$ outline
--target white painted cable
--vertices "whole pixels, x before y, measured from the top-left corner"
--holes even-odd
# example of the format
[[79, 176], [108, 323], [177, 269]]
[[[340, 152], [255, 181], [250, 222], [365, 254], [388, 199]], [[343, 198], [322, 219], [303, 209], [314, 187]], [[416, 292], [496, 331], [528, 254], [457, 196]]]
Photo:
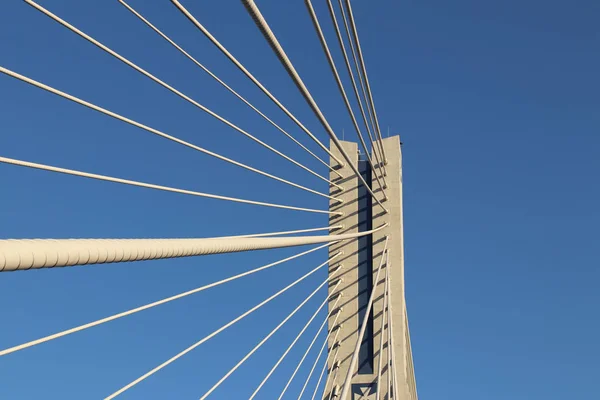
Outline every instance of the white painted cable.
[[[378, 357], [377, 377], [376, 392], [376, 400], [381, 400], [381, 384], [380, 386], [381, 381], [383, 358], [383, 351], [384, 335], [386, 320], [386, 313], [388, 305], [388, 290], [389, 268], [389, 263], [386, 267], [384, 289], [384, 296], [382, 312], [381, 320], [380, 333], [380, 343]], [[388, 342], [388, 347], [390, 345]], [[389, 369], [387, 372], [389, 373]], [[389, 330], [389, 324], [388, 327]]]
[[345, 226], [342, 225], [337, 225], [335, 226], [318, 228], [314, 228], [298, 230], [287, 231], [277, 232], [264, 233], [254, 234], [249, 234], [232, 236], [220, 237], [223, 238], [242, 238], [249, 237], [253, 238], [262, 237], [266, 237], [283, 235], [292, 234], [303, 233], [320, 231], [327, 230], [332, 231], [341, 229]]
[[382, 173], [381, 175], [381, 180], [369, 153], [370, 153], [351, 106], [336, 66], [330, 51], [313, 6], [311, 0], [305, 0], [308, 11], [318, 36], [324, 52], [337, 85], [345, 104], [347, 110], [350, 115], [352, 122], [360, 140], [359, 140], [364, 150], [367, 161], [380, 188], [385, 198], [387, 198], [384, 189], [388, 186]]
[[384, 258], [388, 259], [387, 245], [389, 237], [387, 235], [379, 266], [377, 270], [375, 279], [373, 282], [373, 287], [371, 291], [365, 314], [361, 323], [361, 328], [357, 338], [355, 346], [345, 378], [340, 397], [340, 400], [347, 400], [351, 386], [352, 377], [358, 360], [358, 355], [364, 336], [371, 312], [377, 286], [378, 286], [379, 278], [383, 263]]
[[[290, 319], [316, 294], [327, 284], [328, 284], [332, 276], [329, 276], [289, 314], [274, 328], [253, 348], [233, 367], [200, 398], [200, 400], [204, 400], [215, 390], [234, 372], [258, 350], [265, 343]], [[341, 278], [334, 287], [334, 292], [341, 282]]]
[[[331, 18], [333, 23], [340, 48], [341, 48], [347, 71], [351, 79], [352, 86], [361, 114], [363, 122], [366, 128], [371, 145], [379, 168], [383, 168], [384, 172], [383, 174], [385, 177], [385, 166], [379, 156], [380, 151], [381, 153], [380, 143], [376, 145], [371, 130], [363, 105], [354, 74], [345, 46], [332, 2], [332, 0], [327, 0], [327, 2]], [[347, 30], [349, 40], [350, 40], [349, 31]], [[354, 51], [352, 46], [352, 51], [355, 58]], [[347, 28], [347, 22], [346, 24], [346, 30]]]
[[327, 370], [329, 357], [327, 357], [324, 364], [322, 369], [320, 373], [312, 395], [311, 400], [315, 400], [316, 395], [320, 386], [320, 384], [326, 370]]
[[19, 166], [76, 176], [117, 183], [133, 186], [143, 187], [153, 189], [214, 199], [230, 201], [240, 203], [300, 211], [334, 215], [342, 215], [342, 213], [291, 206], [230, 197], [183, 189], [147, 183], [86, 172], [47, 165], [9, 158], [0, 156], [0, 163], [4, 163]]
[[182, 140], [158, 130], [145, 125], [108, 110], [46, 85], [20, 74], [0, 66], [0, 72], [62, 97], [89, 108], [152, 133], [218, 159], [229, 163], [258, 174], [280, 182], [309, 192], [324, 197], [340, 201], [339, 199], [333, 197], [305, 187], [268, 173], [258, 169], [242, 163]]
[[[329, 295], [321, 304], [294, 339], [264, 378], [249, 398], [248, 400], [252, 400], [258, 393], [277, 368], [289, 353], [300, 338], [325, 305], [331, 300]], [[341, 294], [338, 294], [334, 304], [331, 308], [335, 308], [341, 297]], [[334, 292], [342, 281], [341, 279], [331, 292]], [[331, 277], [334, 274], [330, 274]]]
[[[388, 321], [390, 336], [390, 343], [389, 343], [391, 350], [391, 370], [393, 381], [393, 387], [394, 399], [397, 399], [396, 393], [398, 393], [398, 386], [397, 377], [396, 362], [394, 340], [393, 319], [392, 308], [392, 304], [391, 291], [389, 294], [390, 296], [388, 317]], [[388, 285], [389, 288], [389, 282]]]
[[[279, 396], [277, 400], [281, 400], [298, 371], [303, 364], [306, 358], [316, 341], [321, 332], [328, 322], [329, 319], [333, 313], [329, 312], [327, 317], [317, 331], [302, 357], [286, 384]], [[337, 306], [337, 303], [340, 298], [338, 297], [335, 304], [332, 308], [335, 311], [336, 315], [332, 324], [334, 328], [341, 311], [334, 308]], [[330, 331], [327, 336], [326, 341], [329, 336]]]
[[[177, 0], [170, 0], [209, 40], [218, 47], [221, 52], [226, 56], [265, 94], [291, 119], [312, 139], [340, 165], [344, 163], [335, 155], [311, 132], [271, 93], [227, 50], [186, 8]], [[333, 167], [331, 170], [341, 176]]]
[[352, 160], [342, 146], [336, 135], [297, 72], [258, 8], [253, 0], [242, 0], [242, 2], [267, 41], [280, 60], [282, 64], [325, 129], [329, 136], [344, 158], [356, 176], [361, 182], [377, 203], [384, 210], [384, 214], [389, 212], [374, 193], [361, 174], [355, 165], [353, 165]]
[[[352, 31], [357, 50], [360, 67], [363, 75], [366, 88], [368, 95], [368, 99], [372, 110], [376, 128], [377, 128], [377, 132], [381, 141], [383, 140], [376, 111], [372, 93], [368, 77], [363, 55], [362, 50], [359, 39], [355, 21], [351, 5], [350, 0], [345, 0], [346, 5], [348, 10], [348, 17]], [[387, 164], [387, 158], [384, 151], [382, 146], [381, 148], [384, 159], [384, 163]]]
[[[137, 71], [203, 111], [252, 140], [290, 162], [316, 175], [318, 175], [300, 163], [272, 147], [226, 119], [222, 117], [163, 81], [153, 75], [113, 50], [104, 45], [98, 41], [31, 0], [24, 0], [29, 4], [41, 12], [75, 33]], [[327, 195], [264, 172], [254, 168], [250, 168], [241, 163], [236, 162], [234, 164], [260, 174], [306, 191], [326, 197], [330, 198], [332, 197]], [[226, 158], [221, 156], [219, 159], [226, 161]], [[232, 162], [232, 159], [227, 162]]]
[[123, 387], [106, 397], [104, 400], [110, 400], [121, 394], [162, 369], [209, 340], [223, 331], [241, 320], [285, 292], [311, 275], [340, 255], [342, 253], [338, 253], [325, 262], [321, 264], [293, 282], [279, 291], [248, 310], [195, 343], [159, 365]]
[[[317, 365], [323, 351], [327, 346], [329, 337], [332, 331], [330, 331], [326, 337], [324, 342], [313, 364], [300, 393], [297, 400], [300, 400], [308, 384]], [[341, 330], [341, 327], [334, 328], [336, 332], [333, 341], [334, 346]], [[327, 364], [328, 356], [327, 355], [325, 362], [326, 366]], [[337, 315], [336, 318], [337, 320]]]
[[[352, 36], [350, 32], [350, 28], [347, 20], [343, 5], [342, 0], [338, 0], [346, 33], [353, 58], [357, 70], [357, 74], [362, 94], [364, 98], [365, 103], [374, 135], [380, 151], [383, 152], [383, 146], [382, 142], [378, 140], [377, 130], [368, 97], [365, 87], [363, 77], [360, 68], [358, 59], [355, 51], [354, 44]], [[385, 161], [382, 166], [385, 173]]]
[[0, 351], [0, 356], [4, 356], [40, 344], [90, 328], [127, 316], [176, 300], [183, 298], [188, 296], [255, 273], [267, 269], [321, 249], [331, 244], [326, 244], [317, 247], [280, 260], [228, 278], [221, 280], [172, 296], [135, 308], [103, 318], [69, 329], [15, 346]]
[[225, 238], [177, 239], [8, 239], [0, 240], [0, 272], [8, 271], [81, 265], [173, 258], [269, 249], [327, 243], [334, 241], [353, 239], [373, 233], [388, 225], [385, 224], [373, 230], [349, 234], [282, 237], [268, 238]]
[[[339, 347], [340, 349], [339, 343], [336, 347], [334, 355], [331, 362], [331, 369], [328, 370], [328, 374], [324, 384], [323, 393], [325, 394], [330, 381], [332, 382], [332, 389], [335, 382], [335, 378], [338, 368], [337, 364], [338, 360], [337, 358], [339, 353]], [[315, 392], [313, 394], [313, 400], [316, 393], [316, 389], [318, 388], [318, 384], [317, 383], [317, 388], [315, 388]], [[332, 390], [329, 397], [330, 399], [333, 392], [333, 390]]]
[[[329, 164], [325, 162], [290, 134], [269, 118], [241, 95], [233, 89], [205, 66], [192, 56], [179, 45], [160, 30], [144, 17], [137, 11], [123, 0], [118, 1], [143, 22], [195, 64], [229, 91], [267, 121], [303, 149], [320, 162], [329, 168]], [[344, 189], [335, 183], [300, 164], [298, 165], [317, 177], [342, 190]]]

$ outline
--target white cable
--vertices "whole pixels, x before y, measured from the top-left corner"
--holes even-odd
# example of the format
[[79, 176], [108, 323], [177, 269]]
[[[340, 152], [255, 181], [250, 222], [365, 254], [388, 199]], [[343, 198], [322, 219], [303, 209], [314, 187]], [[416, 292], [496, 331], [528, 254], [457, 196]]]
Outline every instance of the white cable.
[[333, 197], [305, 187], [276, 176], [221, 155], [192, 144], [188, 142], [167, 134], [163, 132], [140, 123], [108, 110], [46, 85], [20, 74], [0, 66], [0, 72], [17, 79], [82, 105], [119, 120], [140, 128], [149, 132], [165, 138], [221, 160], [272, 179], [321, 196], [339, 201], [341, 201]]
[[365, 155], [375, 178], [384, 196], [384, 200], [387, 197], [384, 190], [387, 186], [384, 175], [382, 174], [380, 179], [370, 155], [368, 154], [370, 153], [351, 106], [331, 53], [312, 4], [311, 0], [305, 0], [309, 13], [330, 67], [336, 81], [339, 90], [341, 94], [348, 112], [350, 114], [352, 122], [360, 140], [360, 142], [365, 152]]
[[[302, 365], [306, 358], [316, 341], [321, 332], [328, 322], [333, 313], [329, 312], [327, 317], [317, 331], [298, 364], [289, 379], [279, 396], [277, 400], [281, 400], [298, 371]], [[336, 316], [332, 324], [334, 327], [340, 314], [340, 309], [335, 310]], [[332, 308], [333, 310], [337, 304], [338, 297], [335, 304]], [[327, 336], [329, 338], [329, 332]]]
[[[340, 165], [344, 163], [338, 158], [316, 137], [276, 98], [225, 48], [183, 5], [177, 0], [170, 0], [203, 34], [214, 44], [218, 47], [221, 52], [225, 55], [264, 93], [290, 118], [325, 151]], [[338, 173], [331, 166], [333, 172]]]
[[345, 226], [341, 225], [337, 225], [335, 226], [318, 228], [314, 228], [298, 230], [287, 231], [275, 232], [252, 234], [239, 235], [222, 237], [220, 238], [239, 238], [252, 237], [250, 238], [265, 237], [282, 235], [311, 232], [327, 230], [333, 231], [339, 229], [341, 229]]
[[379, 265], [370, 295], [365, 314], [361, 323], [361, 328], [357, 338], [355, 346], [346, 376], [345, 377], [340, 398], [340, 400], [347, 400], [351, 386], [352, 377], [358, 360], [358, 355], [368, 323], [375, 295], [375, 292], [378, 285], [381, 270], [383, 263], [384, 255], [387, 261], [388, 257], [387, 247], [389, 236], [386, 236], [386, 240], [384, 246]]
[[[360, 68], [364, 77], [364, 80], [368, 95], [368, 99], [372, 110], [376, 128], [380, 140], [383, 141], [378, 119], [368, 77], [360, 43], [356, 26], [351, 5], [349, 0], [344, 0], [347, 6], [348, 12], [348, 16], [352, 30], [353, 35], [356, 45], [357, 52], [360, 63]], [[384, 159], [384, 163], [387, 164], [387, 158], [384, 151], [382, 146], [381, 148]]]
[[320, 373], [312, 395], [311, 400], [314, 400], [318, 391], [320, 384], [320, 383], [325, 372], [327, 370], [329, 357], [326, 357], [326, 359], [322, 369]]
[[[342, 0], [338, 0], [339, 6], [341, 11], [342, 17], [350, 47], [354, 62], [357, 70], [357, 74], [359, 82], [366, 106], [375, 139], [378, 144], [378, 147], [381, 152], [383, 152], [383, 146], [382, 142], [378, 140], [375, 123], [373, 115], [366, 91], [361, 71], [359, 66], [359, 62], [354, 48], [354, 43], [350, 32], [350, 28], [347, 20], [343, 5]], [[385, 174], [385, 161], [382, 166]]]
[[9, 158], [0, 156], [0, 162], [25, 167], [66, 174], [76, 176], [111, 182], [171, 192], [228, 201], [284, 209], [334, 215], [342, 215], [342, 213], [312, 209], [298, 207], [257, 201], [225, 196], [211, 194], [159, 185], [152, 184], [91, 173], [47, 165]]
[[[321, 159], [305, 146], [296, 139], [290, 134], [274, 122], [242, 96], [223, 81], [206, 67], [198, 61], [180, 46], [155, 26], [144, 17], [137, 11], [123, 0], [118, 1], [143, 22], [184, 55], [229, 91], [253, 110], [299, 146], [323, 164], [329, 168], [329, 164]], [[300, 164], [299, 166], [303, 168], [312, 174], [343, 191], [342, 187]]]
[[[327, 346], [329, 337], [332, 331], [330, 331], [326, 337], [325, 341], [320, 349], [308, 375], [300, 393], [297, 400], [300, 400], [308, 384], [317, 365], [323, 351]], [[341, 326], [334, 327], [336, 332], [333, 341], [334, 346], [341, 330]], [[326, 357], [325, 363], [327, 366], [327, 361], [328, 357]], [[339, 317], [339, 312], [336, 318], [336, 320], [338, 315]]]
[[248, 310], [239, 316], [219, 328], [187, 348], [151, 370], [118, 390], [104, 399], [109, 400], [124, 392], [150, 376], [162, 369], [199, 346], [212, 338], [218, 334], [241, 320], [253, 312], [260, 308], [305, 279], [340, 255], [340, 253], [338, 253], [322, 264], [321, 264], [279, 291]]
[[[389, 345], [391, 349], [391, 369], [390, 373], [392, 374], [393, 382], [393, 387], [394, 399], [397, 399], [398, 387], [397, 377], [396, 364], [395, 350], [394, 341], [393, 319], [392, 308], [392, 304], [391, 291], [388, 296], [390, 296], [389, 303], [388, 321], [390, 336], [390, 341]], [[389, 288], [389, 282], [388, 285]]]
[[[332, 390], [335, 383], [335, 378], [338, 368], [337, 363], [337, 359], [339, 352], [340, 345], [338, 344], [336, 347], [331, 363], [331, 368], [328, 372], [328, 373], [324, 386], [324, 390], [323, 388], [324, 394], [325, 394], [330, 381], [332, 382]], [[318, 383], [316, 389], [315, 387], [315, 392], [313, 394], [313, 399], [316, 394], [318, 386]], [[331, 398], [331, 394], [333, 394], [333, 389], [330, 394], [329, 398]]]
[[[384, 172], [383, 174], [385, 177], [385, 166], [379, 157], [380, 148], [380, 144], [376, 145], [370, 128], [359, 92], [358, 88], [345, 46], [335, 12], [332, 4], [332, 0], [327, 0], [327, 2], [330, 14], [335, 30], [336, 34], [344, 59], [347, 71], [351, 79], [353, 91], [357, 100], [363, 121], [365, 125], [372, 148], [376, 158], [377, 164], [379, 168], [383, 168]], [[350, 31], [347, 30], [348, 36]], [[352, 47], [353, 54], [354, 56], [354, 51]], [[350, 39], [350, 36], [347, 37]]]
[[65, 336], [93, 327], [124, 317], [176, 300], [183, 298], [188, 296], [252, 274], [272, 267], [286, 262], [321, 249], [331, 244], [325, 244], [310, 250], [302, 252], [297, 254], [243, 273], [238, 274], [231, 277], [172, 296], [138, 307], [100, 319], [69, 329], [15, 346], [0, 351], [0, 356], [2, 356]]
[[[200, 398], [200, 400], [204, 400], [215, 390], [234, 372], [246, 361], [284, 325], [288, 321], [321, 289], [330, 281], [331, 277], [328, 277], [289, 314], [274, 328], [253, 348], [233, 367]], [[336, 285], [334, 286], [334, 292], [341, 282], [340, 279]]]
[[389, 212], [374, 193], [367, 183], [342, 146], [335, 133], [322, 113], [314, 99], [308, 90], [272, 31], [253, 0], [242, 0], [242, 2], [267, 41], [280, 60], [282, 64], [325, 129], [329, 136], [344, 158], [356, 176], [361, 182], [377, 203], [384, 210], [384, 214]]
[[[258, 393], [263, 386], [294, 346], [308, 327], [316, 317], [321, 310], [330, 300], [330, 296], [328, 296], [321, 304], [291, 343], [264, 378], [252, 394], [248, 400], [252, 400]], [[331, 308], [335, 308], [341, 297], [341, 294], [338, 294], [334, 304]], [[341, 282], [341, 279], [331, 291], [333, 293], [338, 286]], [[334, 274], [330, 274], [331, 277]]]
[[387, 226], [385, 224], [373, 230], [350, 234], [263, 238], [214, 238], [192, 239], [6, 239], [0, 240], [0, 272], [66, 266], [97, 264], [206, 255], [309, 245], [356, 238], [371, 234]]
[[[378, 360], [377, 375], [376, 396], [376, 400], [380, 400], [381, 396], [381, 392], [380, 387], [382, 370], [383, 356], [383, 352], [384, 334], [386, 319], [386, 312], [388, 305], [388, 290], [389, 268], [389, 263], [386, 267], [384, 289], [384, 296], [382, 312], [381, 320], [380, 335], [380, 342]], [[390, 345], [388, 342], [388, 347]]]
[[[114, 51], [80, 30], [31, 0], [24, 0], [29, 4], [62, 25], [124, 63], [180, 97], [215, 118], [264, 147], [300, 167], [316, 175], [318, 175], [293, 159], [270, 146], [221, 116], [217, 114], [191, 98], [153, 75], [121, 55]], [[297, 184], [290, 182], [266, 173], [262, 173], [256, 170], [256, 172], [269, 177], [307, 191], [327, 197], [329, 196]], [[238, 166], [244, 166], [240, 163], [237, 163]]]

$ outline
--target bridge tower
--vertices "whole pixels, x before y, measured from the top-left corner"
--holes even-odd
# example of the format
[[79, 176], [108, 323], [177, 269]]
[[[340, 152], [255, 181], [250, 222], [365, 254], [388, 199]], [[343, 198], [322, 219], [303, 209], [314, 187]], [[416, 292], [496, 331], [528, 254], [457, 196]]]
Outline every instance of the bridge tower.
[[[332, 173], [330, 178], [344, 187], [344, 192], [332, 187], [331, 193], [343, 199], [344, 203], [330, 202], [331, 211], [342, 211], [344, 215], [330, 217], [331, 225], [344, 224], [343, 233], [355, 233], [387, 225], [382, 229], [359, 240], [335, 243], [330, 246], [331, 255], [343, 250], [340, 262], [342, 268], [337, 270], [338, 263], [331, 266], [332, 282], [330, 291], [340, 278], [344, 281], [330, 295], [330, 306], [342, 295], [334, 310], [330, 307], [329, 334], [328, 378], [324, 392], [323, 400], [417, 400], [416, 389], [405, 300], [402, 192], [402, 162], [401, 145], [399, 135], [384, 139], [381, 143], [388, 161], [385, 167], [386, 195], [376, 186], [372, 188], [384, 206], [386, 211], [370, 197], [348, 165], [338, 169], [343, 178]], [[371, 173], [385, 174], [380, 165], [373, 173], [360, 158], [357, 144], [343, 140], [342, 146], [368, 183], [375, 180]], [[336, 156], [340, 156], [339, 150], [332, 144], [330, 149]], [[358, 335], [363, 331], [362, 341]]]

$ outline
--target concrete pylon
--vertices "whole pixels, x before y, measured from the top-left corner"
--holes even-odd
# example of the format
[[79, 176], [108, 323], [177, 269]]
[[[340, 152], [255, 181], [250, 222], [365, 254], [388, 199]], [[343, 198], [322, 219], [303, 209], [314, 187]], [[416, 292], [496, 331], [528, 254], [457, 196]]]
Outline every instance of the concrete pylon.
[[[336, 273], [335, 278], [344, 278], [339, 290], [342, 294], [336, 310], [330, 310], [329, 330], [340, 329], [339, 333], [330, 335], [327, 379], [323, 400], [417, 400], [417, 396], [405, 303], [402, 189], [402, 156], [399, 136], [394, 136], [383, 140], [382, 144], [387, 158], [386, 173], [386, 199], [377, 184], [372, 185], [372, 190], [389, 212], [385, 213], [364, 188], [349, 166], [336, 170], [344, 177], [340, 178], [334, 173], [329, 174], [332, 181], [345, 187], [343, 193], [332, 186], [331, 193], [343, 199], [344, 203], [330, 202], [331, 211], [341, 211], [345, 215], [330, 217], [330, 225], [344, 224], [343, 233], [355, 233], [388, 224], [387, 228], [377, 231], [369, 239], [347, 241], [330, 246], [330, 255], [343, 251], [339, 261], [343, 267]], [[342, 388], [358, 338], [360, 327], [366, 311], [366, 303], [374, 285], [375, 289], [374, 302], [361, 348], [357, 367], [352, 373], [350, 395], [345, 399], [340, 398]], [[356, 143], [341, 141], [342, 146], [368, 183], [375, 180], [365, 162], [360, 162]], [[390, 304], [386, 312], [392, 311], [391, 348], [388, 333], [389, 325], [385, 321], [383, 336], [381, 330], [383, 312], [386, 269], [389, 269]], [[389, 262], [384, 261], [378, 282], [374, 282], [376, 271], [381, 259], [386, 236], [388, 237]], [[379, 357], [382, 357], [382, 369], [379, 388], [377, 386]], [[333, 154], [343, 159], [338, 149], [333, 144], [329, 147]], [[389, 353], [393, 353], [392, 364], [396, 367], [389, 369]], [[340, 314], [337, 318], [336, 326], [332, 326], [337, 310]], [[335, 293], [330, 293], [332, 299], [330, 306], [336, 300]], [[380, 343], [383, 339], [383, 352], [379, 354]], [[381, 176], [382, 170], [376, 167], [376, 172]], [[337, 264], [330, 269], [331, 273], [337, 268]]]

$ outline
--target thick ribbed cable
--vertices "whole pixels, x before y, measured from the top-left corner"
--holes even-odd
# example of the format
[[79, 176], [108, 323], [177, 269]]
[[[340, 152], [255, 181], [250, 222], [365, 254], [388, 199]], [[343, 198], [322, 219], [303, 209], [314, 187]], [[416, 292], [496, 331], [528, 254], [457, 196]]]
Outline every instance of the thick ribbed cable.
[[[384, 296], [382, 312], [382, 317], [380, 329], [380, 343], [378, 357], [377, 377], [376, 396], [376, 400], [381, 400], [381, 379], [383, 359], [383, 353], [384, 333], [386, 321], [386, 313], [388, 305], [388, 292], [389, 270], [389, 265], [386, 266], [384, 289]], [[388, 347], [390, 344], [388, 342]], [[388, 327], [389, 330], [389, 324]]]
[[[379, 157], [381, 143], [375, 144], [376, 139], [374, 139], [371, 130], [363, 105], [354, 74], [346, 49], [346, 48], [332, 3], [332, 0], [327, 0], [327, 2], [330, 14], [335, 30], [337, 39], [341, 49], [345, 63], [347, 71], [351, 79], [353, 89], [361, 114], [363, 121], [365, 125], [372, 148], [379, 168], [383, 168], [385, 176], [385, 166]], [[350, 32], [347, 30], [348, 36]], [[361, 82], [361, 88], [362, 86], [362, 80]], [[353, 47], [352, 50], [354, 55]], [[364, 87], [363, 92], [364, 94]]]
[[306, 5], [324, 52], [337, 85], [358, 136], [361, 144], [365, 152], [365, 155], [375, 178], [385, 198], [386, 198], [385, 189], [387, 186], [383, 173], [381, 176], [381, 181], [373, 162], [369, 153], [370, 153], [351, 106], [331, 53], [312, 4], [311, 0], [305, 0]]
[[325, 262], [321, 264], [279, 291], [248, 310], [239, 316], [219, 328], [187, 348], [151, 370], [105, 398], [105, 400], [109, 400], [114, 398], [170, 364], [212, 338], [221, 332], [238, 322], [253, 312], [260, 308], [302, 281], [314, 273], [340, 255], [342, 253], [338, 253]]
[[[289, 353], [300, 338], [325, 305], [330, 301], [330, 297], [327, 297], [321, 304], [294, 339], [264, 378], [249, 398], [248, 400], [252, 400], [258, 393], [263, 386], [281, 363]], [[341, 298], [341, 293], [338, 293], [335, 301], [332, 307], [334, 309]], [[341, 279], [336, 285], [332, 291], [333, 293], [342, 281]]]
[[195, 145], [130, 119], [78, 98], [29, 78], [0, 66], [0, 72], [67, 99], [132, 125], [157, 135], [188, 147], [221, 160], [269, 178], [323, 197], [329, 198], [339, 202], [340, 200], [336, 198], [297, 184], [255, 168]]
[[[359, 60], [360, 68], [364, 77], [365, 84], [368, 95], [368, 99], [370, 103], [378, 134], [381, 141], [383, 140], [381, 132], [373, 98], [368, 77], [360, 43], [353, 13], [351, 5], [349, 0], [345, 0], [346, 5], [348, 10], [348, 18], [352, 29], [353, 37], [355, 42]], [[388, 164], [387, 163], [387, 158], [383, 149], [383, 146], [381, 146], [382, 153], [384, 158], [384, 163]]]
[[384, 224], [376, 229], [352, 234], [303, 236], [267, 238], [214, 238], [192, 239], [26, 239], [22, 240], [10, 239], [0, 240], [0, 272], [7, 271], [107, 263], [183, 257], [237, 252], [309, 245], [356, 238], [376, 232], [388, 224]]
[[[325, 339], [325, 341], [320, 350], [312, 366], [308, 376], [299, 395], [297, 400], [300, 400], [308, 384], [317, 365], [323, 351], [327, 346], [330, 332]], [[336, 333], [333, 340], [333, 345], [332, 347], [336, 345], [339, 334], [341, 330], [341, 326], [336, 329]], [[328, 362], [329, 353], [325, 360], [325, 368]]]
[[[253, 348], [233, 367], [216, 383], [199, 399], [204, 400], [215, 390], [234, 372], [249, 358], [290, 319], [326, 284], [329, 283], [331, 277], [328, 277], [289, 314], [274, 328]], [[336, 285], [335, 284], [334, 291], [342, 281], [340, 279]]]
[[[369, 118], [373, 131], [373, 135], [375, 136], [375, 140], [378, 144], [378, 147], [381, 152], [383, 152], [383, 147], [382, 141], [378, 140], [377, 130], [368, 97], [363, 80], [362, 74], [360, 68], [358, 59], [354, 48], [354, 44], [344, 9], [343, 0], [338, 0], [339, 5], [342, 16], [342, 18], [349, 43], [350, 48], [357, 71], [357, 74], [363, 97], [366, 105]], [[385, 162], [382, 166], [385, 173]], [[382, 154], [382, 157], [385, 159]]]
[[[120, 61], [162, 86], [223, 123], [276, 154], [285, 159], [315, 175], [320, 176], [305, 166], [295, 160], [272, 147], [226, 119], [222, 117], [163, 81], [116, 52], [80, 30], [31, 0], [24, 0], [29, 4], [60, 24], [116, 58]], [[309, 189], [296, 184], [291, 185], [314, 193], [322, 195], [320, 192]], [[280, 178], [276, 180], [282, 181]], [[271, 178], [275, 179], [272, 175]]]
[[201, 192], [182, 189], [130, 180], [113, 177], [104, 175], [89, 173], [81, 171], [63, 168], [20, 160], [0, 156], [0, 163], [4, 163], [8, 164], [70, 175], [123, 184], [132, 186], [136, 186], [177, 193], [228, 201], [284, 209], [334, 215], [340, 215], [343, 213], [312, 209], [250, 200], [212, 194]]
[[253, 0], [242, 0], [243, 3], [257, 26], [280, 60], [282, 64], [325, 129], [331, 139], [355, 174], [377, 203], [387, 213], [388, 211], [375, 194], [367, 183], [342, 146], [336, 135], [297, 72], [258, 8]]
[[388, 260], [387, 246], [389, 237], [386, 237], [384, 248], [381, 257], [379, 266], [377, 270], [376, 275], [370, 295], [365, 314], [361, 323], [361, 326], [352, 355], [347, 373], [345, 377], [340, 397], [340, 400], [346, 400], [348, 397], [351, 385], [352, 377], [358, 360], [358, 356], [371, 312], [377, 286], [378, 286], [379, 278], [383, 263], [384, 258]]
[[[195, 64], [249, 107], [303, 149], [320, 162], [329, 168], [329, 164], [325, 162], [290, 134], [269, 118], [241, 95], [233, 89], [201, 63], [165, 34], [144, 17], [137, 11], [123, 0], [118, 1], [143, 22]], [[343, 188], [302, 165], [299, 166], [321, 179], [343, 191]]]
[[221, 280], [172, 296], [135, 308], [84, 324], [31, 341], [5, 349], [0, 351], [0, 356], [2, 356], [40, 344], [93, 327], [127, 316], [194, 294], [249, 275], [273, 267], [331, 245], [326, 244], [317, 247], [260, 267], [233, 276], [225, 279]]
[[[329, 318], [334, 314], [330, 312], [327, 317], [317, 331], [298, 364], [288, 380], [285, 386], [279, 396], [277, 400], [281, 400], [288, 388], [291, 383], [299, 370], [319, 336], [321, 332], [328, 322]], [[335, 310], [336, 315], [332, 324], [334, 327], [336, 323], [341, 313], [340, 314], [341, 309]], [[327, 333], [326, 342], [327, 340], [331, 331]], [[337, 306], [337, 300], [336, 303]]]
[[[170, 0], [203, 34], [226, 56], [264, 93], [291, 119], [312, 139], [336, 161], [339, 165], [343, 165], [343, 162], [335, 155], [311, 132], [276, 98], [224, 47], [182, 4], [177, 0]], [[331, 170], [336, 173], [341, 177], [338, 172], [333, 169]]]

